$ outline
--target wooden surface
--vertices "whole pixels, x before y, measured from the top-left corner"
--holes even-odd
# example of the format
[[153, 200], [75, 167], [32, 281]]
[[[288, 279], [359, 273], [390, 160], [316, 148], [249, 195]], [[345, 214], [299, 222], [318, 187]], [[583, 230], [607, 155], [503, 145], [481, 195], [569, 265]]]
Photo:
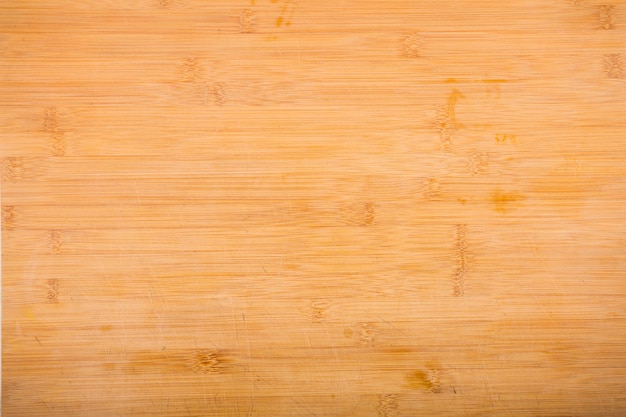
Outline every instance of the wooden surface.
[[626, 2], [619, 0], [484, 1], [280, 0], [3, 0], [0, 5], [0, 152], [2, 156], [2, 413], [8, 416], [626, 416]]

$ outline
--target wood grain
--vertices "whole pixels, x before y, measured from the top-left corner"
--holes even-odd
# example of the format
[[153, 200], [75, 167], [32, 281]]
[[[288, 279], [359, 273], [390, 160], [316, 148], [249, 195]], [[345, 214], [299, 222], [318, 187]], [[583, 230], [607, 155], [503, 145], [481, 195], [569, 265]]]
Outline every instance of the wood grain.
[[562, 416], [623, 416], [626, 412], [626, 211], [626, 2], [621, 0], [479, 1], [281, 0], [105, 0], [6, 0], [0, 4], [0, 133], [2, 221], [2, 411], [4, 416]]

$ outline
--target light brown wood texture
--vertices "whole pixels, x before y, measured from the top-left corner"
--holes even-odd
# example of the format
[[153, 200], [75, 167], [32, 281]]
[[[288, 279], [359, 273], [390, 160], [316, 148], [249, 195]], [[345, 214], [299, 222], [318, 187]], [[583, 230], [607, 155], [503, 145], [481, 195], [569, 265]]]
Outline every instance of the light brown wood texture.
[[0, 149], [2, 163], [2, 412], [10, 416], [624, 416], [626, 405], [626, 2], [611, 0], [490, 1], [328, 0], [5, 0], [0, 3]]

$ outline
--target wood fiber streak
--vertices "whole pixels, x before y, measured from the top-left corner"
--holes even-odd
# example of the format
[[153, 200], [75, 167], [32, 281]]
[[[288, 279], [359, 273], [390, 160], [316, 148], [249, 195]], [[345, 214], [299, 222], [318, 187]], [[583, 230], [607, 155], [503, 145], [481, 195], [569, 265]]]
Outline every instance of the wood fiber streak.
[[626, 415], [626, 4], [621, 0], [438, 1], [410, 0], [135, 0], [6, 0], [0, 3], [0, 164], [2, 223], [2, 413], [8, 417], [39, 416], [470, 416], [617, 417]]

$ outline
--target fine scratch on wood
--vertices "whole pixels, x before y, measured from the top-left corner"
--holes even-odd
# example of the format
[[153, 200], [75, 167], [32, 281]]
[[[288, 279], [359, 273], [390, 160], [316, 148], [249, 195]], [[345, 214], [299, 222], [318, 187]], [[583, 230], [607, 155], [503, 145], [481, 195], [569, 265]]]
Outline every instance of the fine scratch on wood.
[[394, 325], [380, 316], [377, 316], [381, 321], [385, 323], [390, 327], [395, 330], [400, 334], [406, 338], [409, 342], [409, 343], [413, 343], [412, 338], [404, 332]]

